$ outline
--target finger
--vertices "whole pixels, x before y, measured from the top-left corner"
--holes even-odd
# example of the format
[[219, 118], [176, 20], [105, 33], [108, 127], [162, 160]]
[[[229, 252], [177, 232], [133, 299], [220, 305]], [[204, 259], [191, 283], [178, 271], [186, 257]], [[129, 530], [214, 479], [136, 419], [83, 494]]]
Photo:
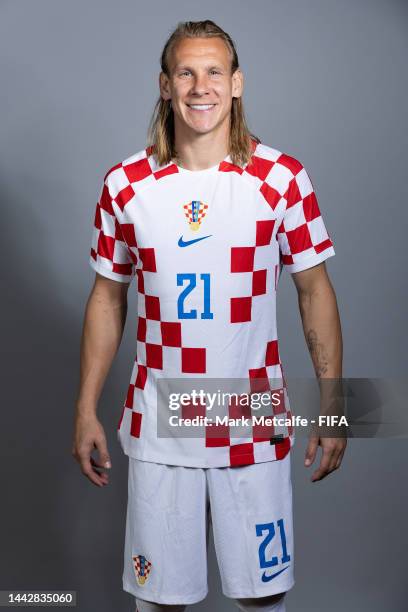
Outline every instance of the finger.
[[316, 452], [318, 447], [319, 439], [318, 437], [311, 437], [309, 440], [307, 448], [305, 454], [305, 463], [304, 461], [305, 466], [310, 466], [314, 461], [316, 456]]
[[104, 439], [99, 439], [95, 441], [95, 445], [97, 449], [99, 455], [99, 459], [95, 461], [96, 465], [107, 469], [111, 469], [111, 462], [107, 447], [106, 440]]
[[338, 469], [340, 466], [342, 462], [345, 451], [345, 446], [340, 452], [338, 457], [336, 465], [336, 469]]
[[91, 455], [90, 460], [90, 461], [93, 467], [95, 474], [96, 472], [103, 481], [105, 485], [106, 484], [107, 484], [109, 480], [109, 475], [107, 472], [103, 471], [102, 470], [94, 458]]
[[80, 462], [81, 470], [84, 475], [94, 484], [101, 487], [104, 486], [104, 481], [94, 469], [92, 466], [89, 455], [88, 457], [82, 456]]
[[329, 472], [332, 456], [332, 449], [323, 448], [323, 451], [319, 467], [312, 476], [311, 480], [314, 481], [319, 480], [326, 476]]

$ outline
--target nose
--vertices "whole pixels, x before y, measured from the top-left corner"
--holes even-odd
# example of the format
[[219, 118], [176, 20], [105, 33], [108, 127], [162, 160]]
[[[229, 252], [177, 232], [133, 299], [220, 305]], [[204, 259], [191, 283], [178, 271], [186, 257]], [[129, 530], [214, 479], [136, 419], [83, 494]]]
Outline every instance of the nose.
[[202, 95], [206, 93], [208, 93], [209, 89], [208, 84], [207, 77], [204, 73], [200, 75], [196, 75], [194, 79], [192, 90], [192, 93], [198, 95]]

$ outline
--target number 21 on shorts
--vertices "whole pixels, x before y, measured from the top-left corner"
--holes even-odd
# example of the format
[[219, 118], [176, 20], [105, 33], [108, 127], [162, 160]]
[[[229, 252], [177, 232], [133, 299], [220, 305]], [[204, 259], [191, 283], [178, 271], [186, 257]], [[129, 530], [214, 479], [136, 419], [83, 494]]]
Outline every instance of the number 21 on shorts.
[[[266, 531], [266, 534], [261, 542], [260, 541], [258, 552], [260, 568], [263, 569], [276, 567], [280, 564], [287, 564], [291, 558], [287, 550], [286, 535], [284, 525], [284, 519], [280, 518], [276, 523], [278, 530], [278, 534], [275, 526], [275, 522], [257, 524], [255, 525], [256, 529], [256, 536], [262, 537]], [[280, 538], [280, 556], [275, 555], [268, 559], [266, 557], [266, 548], [268, 545], [275, 538]], [[288, 565], [287, 566], [272, 574], [263, 573], [262, 577], [262, 581], [266, 582], [271, 580], [287, 569]]]

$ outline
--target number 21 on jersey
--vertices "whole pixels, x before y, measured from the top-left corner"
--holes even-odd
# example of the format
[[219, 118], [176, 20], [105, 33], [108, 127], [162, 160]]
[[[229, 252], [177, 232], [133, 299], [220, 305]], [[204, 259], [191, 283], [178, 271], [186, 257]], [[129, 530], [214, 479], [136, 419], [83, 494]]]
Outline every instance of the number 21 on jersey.
[[[178, 297], [177, 303], [178, 319], [197, 319], [198, 317], [197, 309], [191, 309], [186, 312], [185, 305], [185, 299], [195, 290], [200, 290], [197, 286], [197, 274], [193, 273], [179, 273], [177, 276], [177, 286], [182, 286], [186, 285]], [[199, 276], [199, 283], [203, 288], [203, 303], [200, 315], [200, 319], [213, 319], [213, 314], [211, 311], [210, 273], [201, 273]]]

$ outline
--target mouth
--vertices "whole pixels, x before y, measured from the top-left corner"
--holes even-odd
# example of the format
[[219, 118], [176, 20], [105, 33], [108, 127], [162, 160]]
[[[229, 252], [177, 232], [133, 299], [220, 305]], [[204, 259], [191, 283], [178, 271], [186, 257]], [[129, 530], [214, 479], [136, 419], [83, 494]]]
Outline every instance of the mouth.
[[209, 112], [217, 105], [215, 104], [187, 104], [187, 105], [191, 111], [196, 112]]

